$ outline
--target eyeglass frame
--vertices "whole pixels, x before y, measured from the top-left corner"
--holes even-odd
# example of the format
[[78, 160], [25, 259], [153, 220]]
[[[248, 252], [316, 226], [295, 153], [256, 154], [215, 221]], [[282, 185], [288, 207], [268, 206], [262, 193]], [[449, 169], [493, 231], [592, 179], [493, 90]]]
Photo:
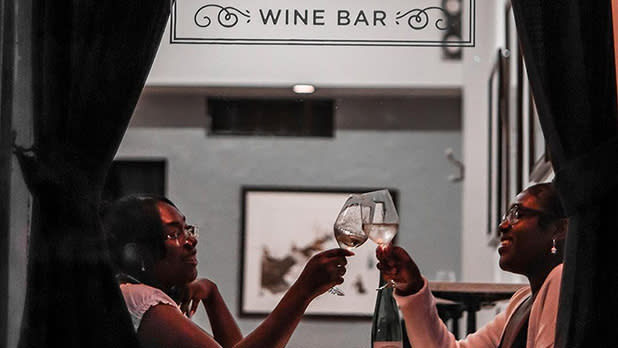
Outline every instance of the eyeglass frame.
[[510, 225], [514, 225], [518, 223], [522, 218], [518, 216], [509, 217], [513, 215], [512, 211], [530, 213], [534, 215], [539, 216], [556, 217], [556, 215], [542, 211], [522, 206], [521, 204], [516, 203], [511, 206], [502, 217], [501, 222], [507, 221]]
[[185, 224], [182, 229], [182, 232], [177, 231], [172, 233], [169, 233], [165, 235], [165, 240], [169, 240], [176, 241], [176, 245], [180, 245], [180, 239], [181, 235], [184, 236], [185, 243], [189, 238], [193, 237], [194, 239], [198, 239], [199, 236], [198, 231], [198, 227], [197, 225]]

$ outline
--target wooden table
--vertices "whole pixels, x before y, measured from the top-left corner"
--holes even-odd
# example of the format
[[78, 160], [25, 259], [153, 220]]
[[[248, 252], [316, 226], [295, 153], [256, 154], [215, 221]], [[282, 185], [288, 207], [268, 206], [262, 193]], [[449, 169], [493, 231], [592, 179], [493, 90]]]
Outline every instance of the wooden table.
[[444, 282], [429, 282], [429, 287], [433, 295], [438, 299], [443, 299], [455, 302], [461, 305], [463, 310], [467, 312], [467, 334], [476, 331], [476, 312], [485, 307], [495, 305], [496, 302], [509, 299], [517, 290], [529, 284], [480, 283]]

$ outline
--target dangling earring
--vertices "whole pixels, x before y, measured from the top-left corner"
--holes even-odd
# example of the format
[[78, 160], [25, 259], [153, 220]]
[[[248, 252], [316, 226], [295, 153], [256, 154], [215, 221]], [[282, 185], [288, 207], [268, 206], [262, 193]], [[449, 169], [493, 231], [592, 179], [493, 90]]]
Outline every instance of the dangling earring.
[[552, 245], [553, 243], [551, 250], [551, 254], [554, 255], [557, 253], [556, 243], [556, 239], [554, 239], [556, 238], [552, 239]]
[[146, 270], [143, 258], [141, 261], [141, 268], [140, 268], [142, 272], [145, 272]]

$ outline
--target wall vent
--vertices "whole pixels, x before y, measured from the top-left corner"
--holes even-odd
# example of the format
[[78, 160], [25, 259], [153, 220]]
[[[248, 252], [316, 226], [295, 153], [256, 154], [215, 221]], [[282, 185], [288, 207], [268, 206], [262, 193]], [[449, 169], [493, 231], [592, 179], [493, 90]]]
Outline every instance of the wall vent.
[[209, 134], [220, 135], [269, 136], [329, 137], [333, 137], [334, 119], [334, 101], [329, 99], [267, 99], [263, 98], [247, 99], [213, 98], [207, 98], [207, 108], [210, 119]]

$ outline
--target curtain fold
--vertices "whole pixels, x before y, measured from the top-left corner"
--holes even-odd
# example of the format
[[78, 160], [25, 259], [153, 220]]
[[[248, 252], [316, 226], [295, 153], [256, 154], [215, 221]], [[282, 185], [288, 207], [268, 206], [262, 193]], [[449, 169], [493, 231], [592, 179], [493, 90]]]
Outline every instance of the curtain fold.
[[31, 149], [17, 147], [15, 151], [26, 182], [34, 198], [33, 213], [29, 244], [26, 302], [19, 347], [136, 347], [138, 343], [111, 268], [98, 215], [99, 203], [106, 173], [127, 127], [153, 61], [169, 14], [170, 0], [118, 1], [41, 0], [36, 2], [33, 13], [33, 81], [35, 142]]
[[555, 181], [570, 219], [566, 246], [565, 261], [557, 326], [556, 347], [615, 347], [618, 337], [614, 325], [618, 320], [618, 274], [613, 257], [618, 239], [618, 223], [615, 217], [618, 213], [618, 145], [616, 113], [616, 83], [611, 6], [610, 0], [595, 1], [579, 0], [564, 1], [524, 0], [512, 0], [516, 24], [532, 90], [534, 94], [544, 135], [549, 145], [553, 166], [556, 173]]

